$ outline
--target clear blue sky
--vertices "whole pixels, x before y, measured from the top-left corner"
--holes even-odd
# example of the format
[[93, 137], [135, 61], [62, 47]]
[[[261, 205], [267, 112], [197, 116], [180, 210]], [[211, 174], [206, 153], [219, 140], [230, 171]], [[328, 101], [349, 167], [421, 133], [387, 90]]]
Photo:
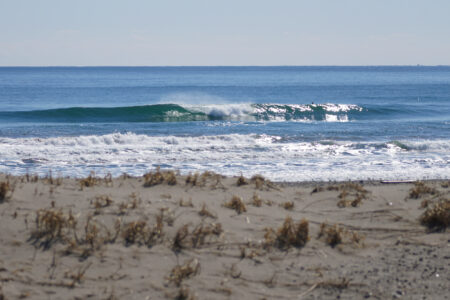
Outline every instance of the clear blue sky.
[[450, 0], [271, 0], [222, 0], [159, 0], [0, 0], [0, 66], [103, 65], [315, 65], [434, 65], [441, 64], [450, 65]]

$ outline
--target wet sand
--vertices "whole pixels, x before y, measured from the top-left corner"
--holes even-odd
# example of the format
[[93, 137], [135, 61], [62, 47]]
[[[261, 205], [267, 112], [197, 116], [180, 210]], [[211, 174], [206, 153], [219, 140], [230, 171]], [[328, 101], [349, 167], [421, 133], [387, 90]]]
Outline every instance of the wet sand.
[[262, 179], [227, 178], [214, 174], [200, 174], [195, 178], [154, 171], [149, 177], [89, 178], [83, 179], [0, 175], [0, 183], [4, 183], [4, 195], [0, 202], [0, 299], [288, 299], [447, 299], [450, 294], [450, 236], [446, 225], [430, 228], [420, 222], [423, 214], [435, 205], [444, 203], [444, 215], [448, 214], [450, 189], [448, 181], [427, 181], [421, 185], [413, 183], [383, 183], [379, 181], [356, 183], [271, 183]]

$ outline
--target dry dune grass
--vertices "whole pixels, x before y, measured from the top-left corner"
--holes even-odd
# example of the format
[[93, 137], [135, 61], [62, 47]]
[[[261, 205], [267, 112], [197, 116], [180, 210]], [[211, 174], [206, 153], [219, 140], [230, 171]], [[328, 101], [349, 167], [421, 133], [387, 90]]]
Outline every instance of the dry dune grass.
[[318, 238], [324, 237], [325, 239], [325, 243], [331, 246], [332, 247], [334, 247], [339, 244], [343, 241], [344, 230], [337, 225], [331, 226], [328, 225], [324, 223], [322, 223], [320, 228], [320, 232], [319, 233]]
[[250, 204], [256, 207], [261, 207], [263, 203], [262, 199], [261, 198], [258, 194], [254, 193], [251, 199]]
[[[155, 298], [196, 299], [197, 295], [203, 299], [239, 297], [250, 297], [262, 289], [269, 291], [260, 294], [262, 299], [276, 296], [323, 298], [331, 295], [352, 298], [373, 291], [367, 287], [378, 281], [388, 286], [382, 279], [387, 273], [371, 271], [375, 267], [380, 270], [404, 254], [394, 250], [400, 237], [403, 246], [422, 256], [428, 269], [435, 267], [432, 256], [428, 254], [442, 238], [442, 234], [426, 235], [418, 220], [432, 232], [447, 230], [450, 218], [450, 204], [443, 186], [426, 183], [439, 189], [437, 194], [423, 193], [424, 207], [420, 212], [416, 201], [400, 201], [388, 207], [379, 195], [391, 199], [405, 199], [418, 185], [393, 185], [344, 183], [317, 188], [312, 192], [331, 191], [326, 194], [310, 196], [311, 183], [284, 185], [282, 192], [269, 188], [270, 184], [262, 177], [256, 176], [239, 187], [235, 177], [222, 180], [226, 188], [223, 192], [211, 189], [218, 179], [214, 173], [197, 173], [186, 177], [186, 185], [169, 186], [166, 174], [158, 169], [148, 181], [163, 185], [153, 188], [145, 188], [142, 178], [111, 179], [110, 185], [93, 175], [83, 187], [98, 185], [95, 189], [79, 189], [80, 180], [65, 178], [55, 194], [48, 200], [48, 185], [52, 180], [16, 184], [13, 177], [3, 185], [0, 180], [0, 197], [7, 200], [15, 185], [14, 200], [1, 205], [4, 224], [21, 224], [22, 240], [9, 239], [3, 246], [11, 253], [13, 243], [21, 242], [23, 249], [36, 254], [30, 273], [32, 293], [28, 298], [39, 298], [43, 285], [59, 297], [67, 290], [69, 296], [86, 297], [100, 285], [115, 285], [118, 289], [112, 293], [109, 288], [100, 297], [110, 294], [118, 298], [126, 297], [129, 288], [135, 290], [140, 299], [152, 292]], [[8, 299], [22, 298], [11, 287], [27, 279], [28, 273], [15, 272], [15, 266], [23, 257], [17, 256], [13, 265], [4, 258], [0, 261], [1, 286]], [[336, 203], [338, 194], [344, 206], [357, 206], [370, 194], [365, 188], [373, 192], [373, 201], [367, 201], [361, 210], [330, 208], [330, 195], [334, 194], [332, 206]], [[394, 221], [393, 217], [406, 210], [416, 213]], [[391, 295], [390, 289], [388, 294], [376, 294], [381, 300]], [[438, 253], [438, 265], [443, 261], [442, 251]], [[23, 195], [32, 195], [36, 186], [40, 189], [31, 198]], [[367, 246], [360, 230], [368, 235]], [[403, 271], [405, 278], [417, 274]], [[416, 255], [407, 267], [417, 263]], [[445, 278], [444, 271], [439, 270], [440, 278]], [[364, 253], [356, 253], [361, 247], [365, 247]], [[288, 268], [298, 264], [302, 269]], [[310, 242], [311, 231], [316, 239]], [[379, 258], [392, 257], [389, 262]], [[332, 223], [322, 223], [325, 217]], [[27, 187], [26, 193], [18, 188]], [[231, 265], [236, 267], [228, 274]], [[387, 187], [387, 197], [382, 190]]]
[[85, 258], [101, 248], [104, 244], [116, 242], [117, 238], [121, 237], [125, 246], [129, 246], [133, 244], [151, 247], [156, 244], [163, 242], [164, 233], [163, 230], [163, 214], [156, 215], [156, 223], [152, 226], [148, 225], [146, 221], [135, 221], [127, 223], [123, 226], [121, 218], [116, 219], [112, 229], [96, 220], [92, 215], [88, 215], [82, 223], [82, 229], [81, 234], [78, 226], [80, 222], [79, 216], [75, 216], [70, 212], [66, 213], [61, 209], [49, 208], [51, 209], [41, 209], [36, 212], [35, 229], [30, 233], [29, 241], [37, 247], [47, 250], [56, 244], [62, 244], [67, 246], [64, 252], [67, 254], [73, 254], [77, 255], [81, 258]]
[[236, 182], [236, 186], [241, 187], [239, 186], [249, 185], [250, 183], [254, 184], [256, 189], [263, 190], [263, 189], [268, 190], [272, 189], [279, 190], [279, 188], [273, 183], [269, 180], [264, 177], [264, 176], [257, 174], [248, 179], [241, 174], [238, 178]]
[[353, 182], [349, 182], [339, 186], [340, 193], [337, 198], [341, 199], [337, 202], [338, 207], [350, 207], [348, 206], [355, 207], [361, 205], [362, 201], [367, 198], [368, 191], [361, 185]]
[[113, 201], [110, 196], [106, 195], [97, 195], [91, 202], [95, 210], [94, 214], [98, 215], [101, 214], [102, 209], [111, 206], [113, 203]]
[[150, 172], [143, 175], [144, 179], [144, 186], [146, 187], [150, 187], [164, 183], [168, 184], [169, 185], [176, 185], [177, 183], [176, 175], [175, 171], [171, 170], [167, 171], [161, 171], [159, 167], [153, 172]]
[[200, 273], [200, 264], [198, 260], [196, 259], [190, 259], [186, 261], [181, 265], [178, 265], [173, 268], [167, 278], [168, 283], [172, 283], [176, 285], [176, 286], [180, 286], [183, 281], [196, 275]]
[[58, 177], [54, 178], [51, 169], [48, 174], [43, 178], [42, 177], [42, 182], [46, 184], [60, 186], [62, 183], [63, 179], [60, 177]]
[[235, 195], [235, 196], [232, 197], [232, 199], [224, 204], [224, 207], [229, 208], [234, 210], [239, 214], [240, 214], [247, 211], [246, 207], [241, 197]]
[[283, 203], [279, 205], [283, 208], [287, 210], [293, 210], [294, 206], [294, 202], [292, 201], [285, 201], [287, 202], [283, 202]]
[[251, 177], [250, 181], [255, 184], [255, 188], [261, 190], [265, 188], [267, 190], [273, 189], [278, 190], [280, 190], [274, 183], [264, 177], [264, 176], [258, 174]]
[[[78, 180], [80, 187], [81, 191], [85, 187], [93, 187], [101, 184], [102, 182], [105, 186], [109, 186], [112, 187], [113, 183], [112, 175], [109, 173], [106, 174], [103, 179], [97, 176], [96, 175], [93, 171], [86, 177]], [[54, 184], [58, 186], [62, 184], [62, 178], [58, 177], [54, 180], [50, 172], [48, 176], [43, 179], [45, 183]]]
[[201, 217], [210, 217], [208, 218], [216, 219], [218, 215], [210, 211], [205, 203], [203, 203], [201, 210], [198, 212]]
[[197, 186], [201, 186], [205, 183], [199, 180], [200, 175], [197, 173], [191, 174], [191, 173], [186, 177], [185, 182], [186, 185]]
[[444, 231], [450, 224], [450, 200], [444, 199], [435, 204], [431, 207], [427, 208], [427, 209], [422, 215], [420, 219], [421, 224], [427, 226], [430, 231]]
[[126, 224], [123, 230], [122, 235], [125, 245], [128, 246], [135, 244], [140, 246], [144, 245], [150, 248], [151, 247], [158, 243], [161, 243], [164, 236], [163, 228], [164, 228], [161, 214], [156, 219], [156, 223], [154, 226], [150, 226], [144, 221], [136, 221]]
[[90, 175], [85, 178], [83, 178], [79, 180], [80, 188], [82, 189], [85, 187], [92, 187], [96, 185], [100, 182], [100, 179], [96, 177], [94, 172], [91, 172]]
[[428, 194], [430, 195], [434, 195], [438, 193], [438, 191], [434, 188], [427, 185], [424, 182], [420, 181], [416, 181], [414, 187], [410, 189], [409, 193], [409, 197], [415, 199], [416, 199]]
[[189, 235], [189, 226], [190, 225], [186, 224], [184, 225], [178, 229], [173, 239], [172, 246], [173, 247], [171, 247], [173, 251], [178, 252], [185, 248], [185, 241]]
[[304, 246], [309, 240], [309, 225], [308, 220], [304, 219], [295, 224], [291, 217], [288, 216], [284, 221], [283, 225], [275, 231], [274, 229], [270, 228], [266, 228], [264, 237], [265, 239], [265, 244], [266, 248], [270, 248], [274, 246], [280, 249], [285, 250], [291, 247], [299, 248]]
[[36, 226], [35, 230], [31, 233], [30, 239], [34, 245], [47, 249], [51, 247], [54, 243], [62, 241], [62, 242], [67, 241], [68, 237], [70, 231], [74, 229], [77, 223], [75, 217], [69, 212], [68, 214], [64, 213], [61, 209], [41, 209], [36, 212], [35, 226]]
[[318, 186], [314, 188], [311, 192], [311, 194], [327, 191], [337, 191], [341, 192], [338, 195], [339, 200], [336, 205], [341, 208], [348, 207], [357, 207], [361, 205], [363, 200], [367, 199], [369, 191], [364, 188], [363, 185], [353, 182], [348, 182], [337, 185], [330, 185], [326, 187]]
[[219, 223], [212, 223], [206, 224], [202, 222], [194, 227], [192, 231], [189, 230], [189, 224], [186, 224], [180, 227], [177, 231], [174, 238], [173, 238], [171, 247], [173, 251], [178, 252], [184, 249], [194, 248], [198, 248], [206, 244], [209, 244], [215, 241], [222, 235], [223, 231], [222, 225]]
[[196, 226], [193, 230], [191, 234], [192, 238], [191, 239], [193, 248], [197, 248], [207, 243], [207, 238], [214, 237], [219, 237], [223, 232], [222, 225], [219, 223], [213, 223], [209, 224], [200, 224]]
[[5, 181], [7, 182], [0, 182], [0, 203], [4, 202], [5, 201], [11, 197], [13, 190], [13, 189], [9, 181]]
[[236, 184], [239, 188], [239, 186], [248, 185], [249, 183], [247, 179], [241, 174], [240, 178], [239, 176], [236, 183]]
[[141, 199], [140, 198], [137, 194], [133, 192], [128, 197], [127, 201], [125, 201], [119, 204], [118, 206], [118, 210], [117, 214], [119, 215], [123, 215], [127, 214], [129, 210], [133, 210], [138, 208], [139, 204], [141, 203]]
[[348, 243], [354, 246], [359, 248], [364, 246], [364, 236], [361, 235], [354, 231], [345, 230], [345, 229], [336, 224], [334, 225], [329, 225], [325, 223], [321, 223], [320, 229], [317, 239], [324, 238], [325, 243], [334, 248], [336, 246], [342, 243]]
[[186, 176], [185, 183], [186, 186], [197, 187], [205, 187], [209, 182], [210, 184], [210, 188], [214, 189], [218, 188], [225, 189], [224, 185], [222, 184], [221, 180], [223, 177], [222, 175], [214, 173], [215, 172], [206, 171], [200, 174], [196, 172], [195, 174], [190, 173]]

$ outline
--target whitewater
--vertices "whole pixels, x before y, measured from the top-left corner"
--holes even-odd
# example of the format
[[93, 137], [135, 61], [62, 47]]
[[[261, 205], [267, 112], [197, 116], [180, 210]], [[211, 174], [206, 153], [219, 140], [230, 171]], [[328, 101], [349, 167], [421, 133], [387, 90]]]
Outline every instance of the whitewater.
[[63, 176], [85, 176], [92, 171], [101, 176], [109, 173], [116, 177], [124, 173], [139, 176], [157, 167], [178, 170], [182, 173], [212, 171], [227, 175], [250, 175], [261, 174], [275, 181], [310, 181], [382, 179], [389, 180], [450, 179], [450, 67], [230, 67], [106, 68], [0, 68], [0, 172], [12, 174], [57, 174]]

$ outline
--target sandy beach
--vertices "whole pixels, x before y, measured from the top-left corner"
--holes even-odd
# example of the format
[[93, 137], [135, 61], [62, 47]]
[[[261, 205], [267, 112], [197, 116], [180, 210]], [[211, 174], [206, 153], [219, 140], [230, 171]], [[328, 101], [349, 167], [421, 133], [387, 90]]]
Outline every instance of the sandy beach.
[[0, 175], [0, 299], [333, 299], [448, 299], [450, 294], [449, 207], [450, 181], [403, 182], [273, 183], [263, 178], [225, 177], [211, 173], [186, 176], [155, 170], [145, 177], [100, 178], [93, 176], [83, 179], [48, 177]]

